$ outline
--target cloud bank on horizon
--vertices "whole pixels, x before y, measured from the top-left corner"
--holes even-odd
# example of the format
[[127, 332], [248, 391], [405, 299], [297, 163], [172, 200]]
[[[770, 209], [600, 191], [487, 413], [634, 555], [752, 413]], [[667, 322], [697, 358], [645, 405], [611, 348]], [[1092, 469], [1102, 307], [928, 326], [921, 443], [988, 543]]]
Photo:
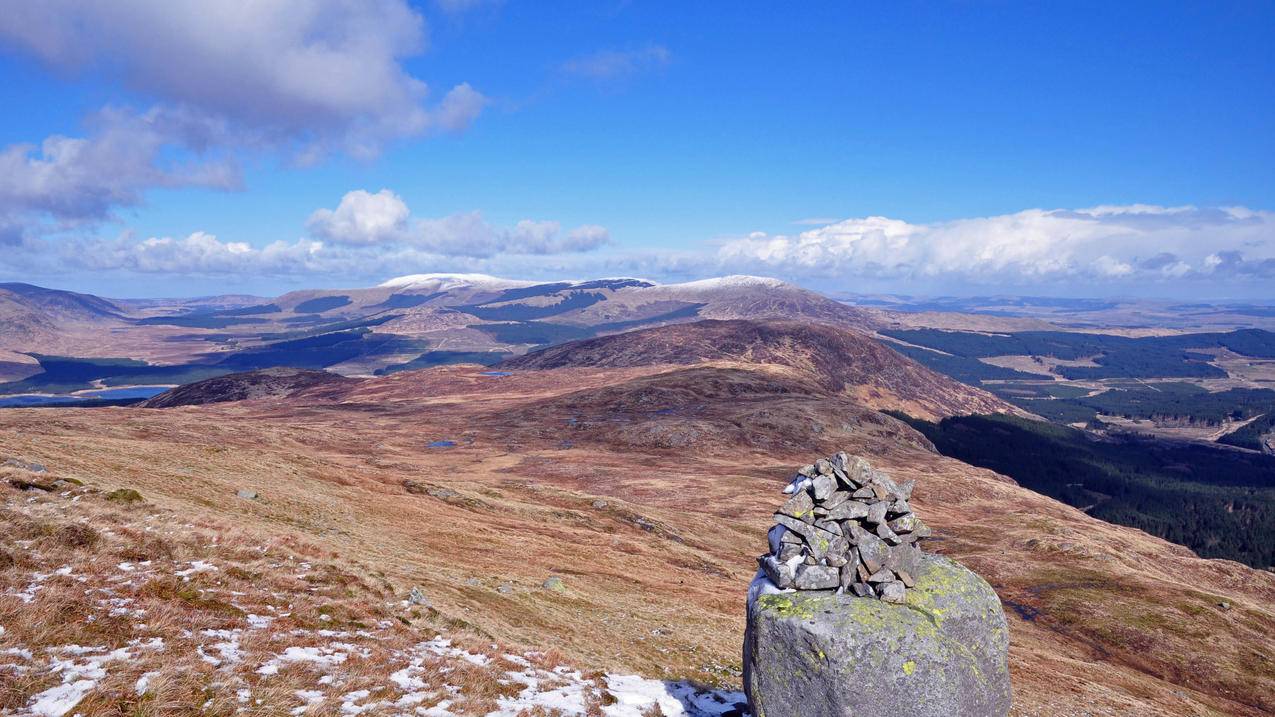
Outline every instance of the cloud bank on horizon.
[[[387, 277], [417, 272], [472, 272], [533, 279], [622, 275], [674, 282], [728, 274], [769, 275], [821, 290], [932, 293], [1015, 293], [1252, 296], [1266, 294], [1275, 273], [1275, 212], [1260, 207], [1117, 204], [1077, 208], [1025, 208], [1009, 213], [920, 222], [886, 216], [829, 217], [827, 204], [810, 208], [820, 218], [796, 220], [800, 231], [739, 233], [740, 227], [685, 231], [671, 218], [660, 241], [630, 241], [634, 216], [617, 219], [603, 201], [593, 209], [550, 207], [507, 216], [491, 205], [474, 206], [395, 189], [413, 182], [401, 172], [377, 182], [376, 171], [398, 148], [443, 141], [472, 129], [481, 117], [557, 101], [551, 93], [532, 92], [533, 100], [494, 99], [479, 88], [500, 80], [478, 72], [473, 86], [464, 74], [439, 81], [423, 55], [467, 13], [500, 13], [502, 3], [485, 0], [439, 0], [423, 5], [401, 0], [277, 0], [271, 3], [51, 0], [40, 3], [6, 3], [0, 18], [0, 49], [48, 73], [48, 83], [85, 83], [89, 106], [76, 112], [80, 130], [0, 139], [0, 280], [97, 276], [189, 278], [194, 291], [246, 281], [290, 286], [376, 283]], [[206, 214], [160, 232], [135, 230], [132, 221], [161, 195], [270, 192], [270, 179], [285, 172], [322, 172], [341, 178], [305, 196], [305, 210], [290, 209], [281, 221], [292, 228], [285, 238], [244, 240]], [[672, 75], [703, 61], [693, 49], [637, 36], [602, 47], [565, 48], [543, 71], [556, 82], [593, 89], [587, 108], [605, 105], [642, 78]], [[518, 154], [508, 137], [470, 151], [496, 163]], [[575, 187], [542, 187], [546, 197], [586, 192], [592, 174]], [[440, 33], [425, 18], [435, 10], [446, 24]], [[778, 216], [754, 224], [780, 225], [791, 218]], [[426, 162], [417, 173], [446, 172]]]

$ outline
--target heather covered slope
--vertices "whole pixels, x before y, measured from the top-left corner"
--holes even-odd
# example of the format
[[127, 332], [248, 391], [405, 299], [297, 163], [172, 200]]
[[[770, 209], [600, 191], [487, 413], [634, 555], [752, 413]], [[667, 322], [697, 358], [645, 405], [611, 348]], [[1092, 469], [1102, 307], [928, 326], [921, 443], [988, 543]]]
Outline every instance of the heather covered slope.
[[[116, 409], [0, 412], [0, 455], [22, 456], [99, 489], [134, 488], [159, 507], [257, 532], [306, 539], [323, 552], [356, 561], [398, 590], [419, 584], [437, 612], [434, 621], [522, 650], [559, 649], [573, 664], [654, 677], [697, 679], [737, 688], [745, 592], [782, 486], [793, 466], [839, 449], [862, 454], [899, 479], [918, 481], [913, 506], [937, 532], [931, 549], [955, 557], [988, 580], [1006, 603], [1017, 715], [1262, 715], [1274, 710], [1275, 575], [1225, 561], [1201, 560], [1183, 548], [1100, 520], [1024, 489], [1000, 475], [936, 455], [917, 432], [781, 366], [665, 365], [622, 368], [576, 367], [495, 375], [476, 367], [446, 367], [306, 390], [297, 396], [158, 410]], [[562, 592], [541, 587], [550, 575], [562, 578]], [[260, 492], [257, 501], [235, 498], [241, 488]]]
[[138, 406], [146, 408], [169, 408], [177, 406], [198, 405], [231, 401], [272, 398], [286, 398], [306, 389], [319, 386], [349, 384], [358, 381], [323, 371], [283, 368], [274, 368], [226, 375], [182, 385], [144, 401]]
[[1018, 409], [987, 392], [963, 384], [925, 368], [862, 333], [824, 324], [786, 321], [706, 320], [578, 341], [543, 349], [505, 361], [502, 366], [514, 369], [547, 369], [563, 367], [629, 367], [667, 364], [681, 365], [718, 361], [784, 366], [814, 381], [828, 391], [848, 394], [873, 409], [896, 409], [912, 415], [935, 417], [1000, 412], [1018, 413]]

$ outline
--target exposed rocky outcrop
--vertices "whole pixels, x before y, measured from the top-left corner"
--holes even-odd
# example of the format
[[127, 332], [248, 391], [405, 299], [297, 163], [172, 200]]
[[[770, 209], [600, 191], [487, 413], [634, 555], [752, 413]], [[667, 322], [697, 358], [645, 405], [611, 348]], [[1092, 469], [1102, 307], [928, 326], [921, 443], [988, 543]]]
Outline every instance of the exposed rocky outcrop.
[[911, 482], [900, 485], [862, 459], [841, 453], [802, 468], [785, 491], [791, 496], [775, 515], [776, 526], [769, 533], [770, 552], [759, 559], [761, 567], [750, 589], [744, 651], [745, 686], [756, 717], [784, 715], [827, 717], [868, 714], [896, 717], [995, 717], [1009, 713], [1008, 626], [997, 595], [983, 579], [952, 560], [923, 552], [917, 544], [930, 530], [910, 509]]

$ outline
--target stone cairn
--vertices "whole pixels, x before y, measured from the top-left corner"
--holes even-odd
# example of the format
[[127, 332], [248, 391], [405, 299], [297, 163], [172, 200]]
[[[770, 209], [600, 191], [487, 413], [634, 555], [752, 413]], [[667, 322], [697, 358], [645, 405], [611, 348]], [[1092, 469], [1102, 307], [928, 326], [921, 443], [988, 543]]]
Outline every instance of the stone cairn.
[[915, 585], [922, 553], [917, 541], [930, 535], [930, 530], [912, 511], [909, 503], [915, 482], [895, 483], [887, 474], [872, 468], [866, 460], [841, 452], [799, 469], [784, 493], [791, 496], [774, 515], [776, 525], [768, 532], [770, 552], [758, 558], [763, 572], [778, 589], [829, 590], [896, 603], [905, 602], [907, 590]]

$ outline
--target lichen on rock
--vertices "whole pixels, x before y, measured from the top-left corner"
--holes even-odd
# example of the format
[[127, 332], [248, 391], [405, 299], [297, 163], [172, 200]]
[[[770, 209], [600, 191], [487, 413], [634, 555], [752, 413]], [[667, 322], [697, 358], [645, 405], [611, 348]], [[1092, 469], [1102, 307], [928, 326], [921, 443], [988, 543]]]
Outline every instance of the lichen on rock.
[[[919, 551], [914, 540], [891, 540], [888, 533], [867, 530], [907, 516], [923, 527], [907, 505], [913, 486], [899, 486], [864, 461], [842, 453], [802, 469], [787, 492], [791, 497], [775, 518], [782, 531], [771, 530], [771, 548], [749, 590], [744, 655], [744, 685], [755, 715], [822, 717], [879, 714], [895, 717], [991, 717], [1007, 715], [1012, 696], [1007, 664], [1008, 630], [999, 599], [987, 582], [952, 559]], [[840, 570], [841, 579], [820, 589], [804, 589], [794, 569], [790, 581], [775, 580], [776, 563]], [[835, 496], [839, 491], [859, 494], [875, 525], [864, 525], [859, 518], [846, 518], [835, 527], [818, 525], [829, 499], [838, 508], [856, 498]], [[822, 537], [813, 530], [822, 530], [846, 541], [844, 565], [834, 566], [839, 556], [811, 544], [807, 536]], [[838, 488], [815, 487], [812, 476], [833, 476]], [[814, 521], [796, 519], [787, 508], [796, 508]], [[889, 594], [877, 587], [882, 584], [899, 585]], [[799, 492], [810, 491], [808, 509]], [[842, 515], [858, 515], [863, 510], [841, 510]]]

